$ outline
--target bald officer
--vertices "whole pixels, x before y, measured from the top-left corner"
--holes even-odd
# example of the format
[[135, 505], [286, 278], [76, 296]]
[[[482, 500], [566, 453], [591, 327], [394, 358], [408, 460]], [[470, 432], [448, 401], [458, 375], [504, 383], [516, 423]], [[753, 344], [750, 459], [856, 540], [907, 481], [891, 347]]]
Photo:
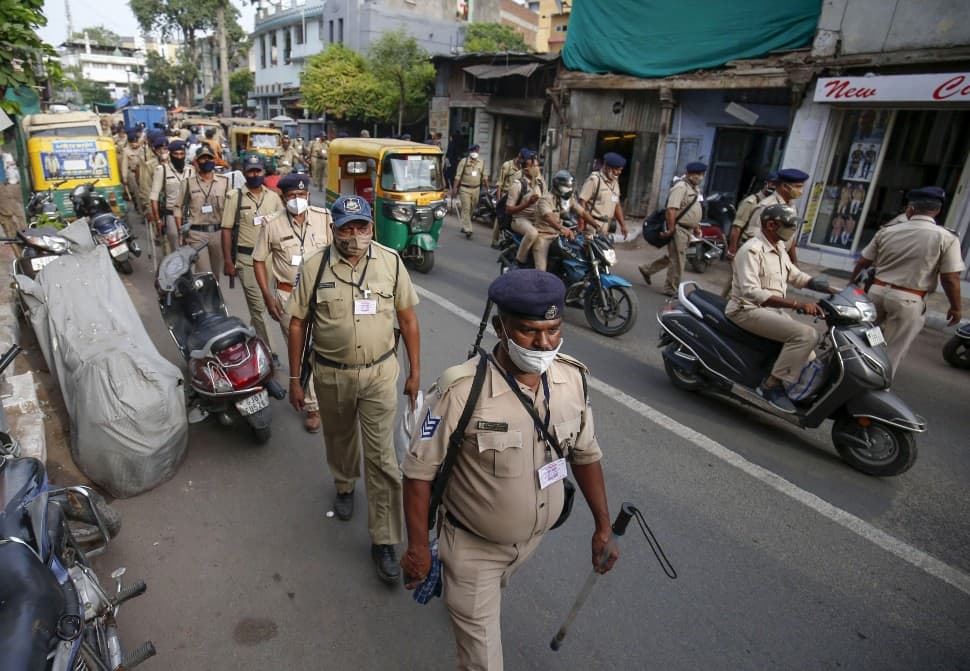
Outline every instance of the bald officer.
[[882, 227], [864, 249], [853, 271], [853, 278], [870, 265], [875, 267], [875, 279], [869, 293], [877, 309], [877, 324], [883, 328], [894, 371], [898, 369], [912, 342], [925, 325], [925, 296], [941, 283], [950, 305], [947, 315], [948, 325], [953, 326], [961, 320], [961, 295], [960, 274], [964, 269], [959, 238], [935, 222], [945, 201], [945, 193], [940, 187], [925, 187], [907, 193], [907, 220]]
[[[755, 236], [760, 227], [761, 215], [764, 209], [772, 205], [791, 205], [803, 195], [805, 183], [809, 178], [809, 174], [797, 169], [788, 168], [777, 171], [776, 176], [776, 187], [774, 192], [762, 199], [752, 210], [745, 223], [740, 223], [740, 217], [736, 217], [729, 235], [727, 257], [733, 259], [738, 247], [745, 242]], [[795, 249], [795, 238], [788, 242], [788, 252], [792, 263], [797, 263], [797, 255]]]
[[[484, 382], [476, 400], [443, 495], [444, 519], [438, 540], [445, 599], [452, 622], [457, 648], [457, 668], [463, 671], [477, 670], [500, 671], [503, 667], [500, 621], [501, 590], [513, 574], [531, 557], [563, 511], [566, 466], [538, 430], [525, 404], [529, 402], [557, 441], [593, 514], [592, 558], [597, 571], [605, 574], [617, 559], [613, 551], [603, 566], [598, 563], [610, 538], [610, 518], [592, 412], [584, 391], [585, 365], [559, 353], [565, 288], [556, 276], [537, 270], [512, 270], [493, 281], [487, 294], [500, 311], [492, 322], [500, 341], [488, 356]], [[411, 589], [427, 576], [431, 567], [428, 520], [431, 485], [445, 457], [450, 437], [467, 405], [479, 357], [444, 371], [422, 411], [422, 430], [415, 433], [403, 465], [408, 548], [401, 562]]]
[[612, 231], [611, 221], [616, 221], [624, 237], [628, 234], [621, 202], [620, 186], [618, 180], [626, 165], [626, 159], [617, 153], [609, 152], [604, 155], [603, 167], [589, 176], [583, 184], [578, 197], [580, 205], [588, 212], [597, 223], [596, 230], [605, 233]]
[[482, 185], [487, 189], [489, 185], [484, 161], [479, 157], [479, 144], [473, 144], [469, 149], [469, 154], [459, 162], [456, 171], [456, 175], [451, 194], [454, 199], [456, 194], [460, 197], [461, 211], [461, 231], [467, 238], [471, 238], [473, 232], [472, 227], [471, 216], [478, 202]]
[[[332, 204], [333, 244], [304, 259], [297, 284], [284, 310], [291, 318], [289, 330], [289, 370], [299, 372], [305, 337], [305, 320], [312, 319], [313, 378], [319, 405], [326, 410], [321, 414], [327, 459], [336, 487], [335, 513], [342, 520], [349, 520], [353, 514], [355, 485], [360, 476], [361, 442], [364, 456], [371, 552], [380, 579], [394, 584], [400, 576], [394, 546], [400, 542], [403, 517], [400, 471], [393, 444], [393, 422], [397, 408], [398, 365], [394, 329], [395, 316], [407, 349], [410, 371], [403, 390], [414, 404], [420, 385], [420, 336], [414, 307], [419, 300], [401, 258], [391, 249], [373, 241], [374, 226], [369, 203], [357, 196], [341, 196]], [[290, 400], [299, 412], [306, 405], [299, 379], [290, 378]]]
[[[309, 181], [305, 175], [292, 173], [280, 179], [279, 185], [286, 209], [277, 216], [269, 217], [264, 225], [257, 227], [259, 232], [253, 255], [253, 270], [268, 313], [281, 326], [284, 342], [288, 342], [290, 316], [283, 311], [296, 283], [298, 269], [304, 257], [328, 246], [332, 239], [330, 214], [325, 208], [309, 206]], [[304, 427], [310, 433], [319, 433], [321, 424], [315, 391], [311, 382], [307, 391]], [[299, 378], [299, 370], [291, 370], [291, 375]], [[272, 283], [266, 266], [270, 266]]]
[[699, 227], [703, 215], [702, 200], [699, 190], [708, 166], [701, 162], [692, 162], [687, 164], [685, 177], [677, 182], [670, 190], [666, 205], [666, 229], [660, 236], [671, 239], [666, 248], [667, 256], [662, 256], [648, 265], [641, 265], [638, 269], [647, 284], [651, 284], [651, 275], [666, 268], [667, 270], [663, 294], [671, 297], [677, 292], [686, 263], [686, 254], [692, 236]]

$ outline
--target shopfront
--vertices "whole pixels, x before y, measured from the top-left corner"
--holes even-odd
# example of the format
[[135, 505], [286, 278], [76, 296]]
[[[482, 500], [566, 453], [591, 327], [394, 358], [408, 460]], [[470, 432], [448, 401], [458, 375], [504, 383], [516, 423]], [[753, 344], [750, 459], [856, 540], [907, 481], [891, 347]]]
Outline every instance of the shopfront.
[[916, 187], [931, 185], [943, 187], [949, 196], [939, 221], [959, 235], [965, 259], [970, 253], [970, 199], [968, 195], [970, 152], [970, 73], [932, 74], [819, 78], [812, 102], [831, 107], [815, 167], [805, 215], [807, 222], [800, 237], [800, 246], [818, 253], [799, 257], [831, 267], [847, 269], [877, 230], [904, 210], [906, 191]]

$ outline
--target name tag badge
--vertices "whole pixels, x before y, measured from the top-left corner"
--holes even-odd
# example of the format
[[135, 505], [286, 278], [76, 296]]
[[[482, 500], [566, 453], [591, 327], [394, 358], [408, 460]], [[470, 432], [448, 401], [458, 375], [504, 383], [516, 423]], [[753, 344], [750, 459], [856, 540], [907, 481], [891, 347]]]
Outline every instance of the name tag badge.
[[551, 485], [564, 479], [567, 477], [567, 467], [565, 458], [561, 458], [544, 465], [538, 469], [538, 473], [540, 488], [544, 490]]
[[477, 170], [473, 170], [470, 175], [474, 177], [478, 175], [478, 171]]
[[254, 226], [260, 226], [265, 224], [267, 217], [264, 215], [256, 215], [253, 219]]
[[377, 299], [355, 299], [354, 304], [354, 315], [377, 315]]
[[203, 214], [210, 214], [212, 213], [214, 208], [211, 204], [205, 204], [201, 206], [200, 211]]
[[611, 198], [612, 198], [612, 202], [616, 203], [617, 201], [618, 203], [618, 196], [614, 194], [613, 194]]
[[302, 255], [300, 254], [295, 254], [297, 255], [292, 255], [290, 264], [295, 267], [300, 265], [302, 261]]

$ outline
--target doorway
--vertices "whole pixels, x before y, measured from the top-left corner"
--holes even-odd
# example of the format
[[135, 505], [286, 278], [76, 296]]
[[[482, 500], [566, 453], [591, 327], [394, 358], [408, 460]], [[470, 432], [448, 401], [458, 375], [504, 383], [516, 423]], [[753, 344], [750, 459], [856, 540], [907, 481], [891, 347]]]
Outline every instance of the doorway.
[[705, 188], [705, 194], [723, 193], [735, 203], [739, 203], [745, 196], [756, 191], [761, 187], [766, 176], [778, 167], [784, 148], [785, 130], [720, 127], [716, 129], [711, 163]]
[[632, 172], [632, 161], [637, 133], [627, 133], [620, 131], [601, 131], [597, 133], [595, 152], [594, 170], [598, 170], [602, 164], [602, 158], [606, 153], [613, 152], [622, 156], [627, 162], [627, 166], [619, 176], [620, 194], [628, 194], [627, 186]]

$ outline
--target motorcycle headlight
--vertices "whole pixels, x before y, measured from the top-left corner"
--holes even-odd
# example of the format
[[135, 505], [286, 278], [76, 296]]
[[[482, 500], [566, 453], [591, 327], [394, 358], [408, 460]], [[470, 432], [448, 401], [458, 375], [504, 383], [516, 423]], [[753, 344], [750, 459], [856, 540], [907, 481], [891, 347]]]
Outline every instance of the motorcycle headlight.
[[854, 305], [833, 305], [833, 308], [839, 316], [858, 321], [862, 321], [862, 315], [857, 303]]
[[67, 239], [60, 236], [48, 236], [46, 235], [41, 238], [41, 246], [57, 254], [61, 254], [65, 253], [69, 250], [70, 244]]
[[448, 209], [445, 204], [440, 204], [434, 208], [433, 213], [435, 220], [442, 219], [447, 215]]
[[865, 301], [859, 301], [855, 303], [855, 305], [859, 312], [862, 321], [872, 323], [876, 321], [877, 313], [875, 306], [871, 302]]
[[616, 263], [616, 253], [614, 249], [603, 249], [602, 251], [603, 257], [606, 263], [611, 266]]
[[389, 203], [385, 205], [385, 212], [386, 216], [393, 220], [403, 223], [409, 223], [413, 217], [415, 209], [413, 204], [407, 204]]

